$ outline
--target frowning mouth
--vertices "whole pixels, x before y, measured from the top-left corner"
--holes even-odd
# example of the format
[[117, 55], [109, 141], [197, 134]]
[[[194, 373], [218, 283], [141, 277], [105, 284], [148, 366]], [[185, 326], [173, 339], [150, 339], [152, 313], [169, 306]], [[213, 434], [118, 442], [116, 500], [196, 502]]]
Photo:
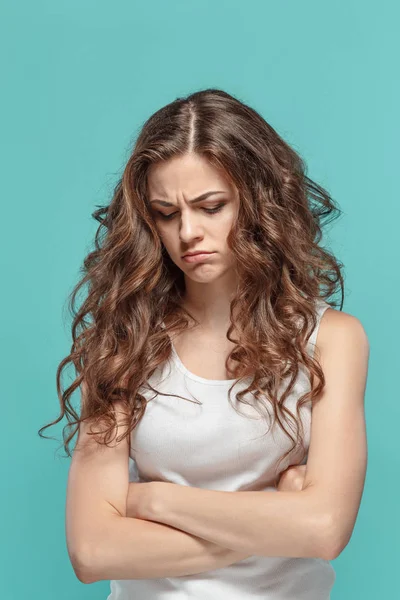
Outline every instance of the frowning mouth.
[[191, 253], [187, 254], [182, 257], [185, 262], [193, 263], [195, 262], [199, 262], [207, 259], [215, 254], [214, 252], [198, 252], [196, 253]]
[[189, 252], [182, 256], [182, 258], [186, 257], [187, 256], [193, 256], [199, 254], [208, 254], [211, 252], [205, 251], [196, 251], [194, 252]]

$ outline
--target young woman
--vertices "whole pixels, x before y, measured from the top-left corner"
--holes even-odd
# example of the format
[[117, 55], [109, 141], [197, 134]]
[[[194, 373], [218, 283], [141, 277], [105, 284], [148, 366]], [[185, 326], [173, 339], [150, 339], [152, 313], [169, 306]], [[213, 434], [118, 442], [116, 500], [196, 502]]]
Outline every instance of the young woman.
[[[341, 263], [321, 244], [322, 224], [340, 213], [327, 191], [308, 178], [304, 161], [256, 111], [222, 90], [208, 89], [178, 99], [157, 111], [144, 125], [110, 203], [92, 214], [100, 223], [95, 249], [84, 260], [84, 276], [72, 293], [71, 306], [74, 313], [72, 351], [60, 364], [56, 375], [62, 414], [46, 428], [66, 417], [74, 431], [64, 438], [64, 449], [78, 430], [68, 481], [66, 527], [68, 551], [77, 577], [84, 583], [111, 579], [109, 600], [220, 599], [328, 599], [336, 576], [330, 562], [348, 545], [362, 498], [367, 459], [364, 400], [370, 344], [360, 320], [342, 311], [344, 291]], [[71, 362], [78, 373], [74, 383], [61, 392], [61, 372]], [[81, 387], [81, 415], [77, 414], [69, 399], [76, 388]], [[88, 283], [87, 297], [76, 311], [76, 292]], [[342, 297], [339, 309], [331, 297], [340, 289]]]

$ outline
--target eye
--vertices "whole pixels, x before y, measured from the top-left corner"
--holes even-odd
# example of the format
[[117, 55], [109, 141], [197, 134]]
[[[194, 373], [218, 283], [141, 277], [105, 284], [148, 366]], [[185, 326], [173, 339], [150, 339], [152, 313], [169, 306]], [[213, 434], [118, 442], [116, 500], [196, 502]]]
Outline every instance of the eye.
[[[222, 209], [225, 204], [226, 203], [222, 203], [212, 208], [202, 208], [202, 210], [209, 214], [214, 214], [218, 212]], [[172, 218], [178, 213], [172, 213], [168, 215], [164, 215], [166, 214], [159, 212], [161, 211], [155, 211], [156, 215], [162, 219], [163, 220], [172, 220]]]

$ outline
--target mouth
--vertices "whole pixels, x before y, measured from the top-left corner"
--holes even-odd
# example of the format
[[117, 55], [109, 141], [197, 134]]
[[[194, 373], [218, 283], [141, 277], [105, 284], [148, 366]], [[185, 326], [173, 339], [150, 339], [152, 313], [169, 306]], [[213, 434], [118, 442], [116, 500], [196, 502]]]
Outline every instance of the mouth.
[[190, 263], [198, 263], [204, 261], [208, 259], [215, 254], [213, 253], [215, 252], [199, 252], [195, 253], [185, 254], [182, 258], [185, 262]]
[[182, 256], [182, 258], [188, 257], [190, 256], [194, 256], [202, 254], [211, 254], [211, 252], [203, 251], [197, 251], [199, 252], [188, 253]]

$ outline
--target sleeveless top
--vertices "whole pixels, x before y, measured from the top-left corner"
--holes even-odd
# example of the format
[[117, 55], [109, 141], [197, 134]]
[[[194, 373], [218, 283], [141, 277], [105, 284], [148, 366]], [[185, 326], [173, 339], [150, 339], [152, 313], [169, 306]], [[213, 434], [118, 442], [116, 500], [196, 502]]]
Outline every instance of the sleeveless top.
[[[151, 401], [147, 403], [145, 413], [131, 435], [131, 451], [129, 461], [129, 480], [140, 482], [156, 480], [222, 491], [278, 490], [274, 487], [274, 465], [291, 447], [293, 443], [277, 424], [266, 433], [266, 422], [254, 407], [236, 401], [235, 391], [246, 388], [245, 380], [233, 388], [231, 398], [239, 414], [228, 400], [227, 391], [236, 380], [210, 380], [193, 374], [184, 366], [172, 345], [172, 357], [156, 369], [148, 382], [161, 393], [147, 392]], [[318, 558], [252, 556], [225, 567], [193, 575], [153, 579], [111, 580], [109, 600], [242, 600], [246, 598], [278, 600], [329, 600], [336, 575], [329, 561]], [[311, 388], [305, 369], [301, 364], [298, 378], [285, 404], [295, 416], [298, 397]], [[317, 324], [309, 338], [307, 350], [313, 356], [321, 317], [330, 305], [319, 298], [316, 304]], [[304, 444], [308, 454], [311, 420], [311, 402], [307, 401], [300, 411], [304, 432]], [[292, 451], [287, 460], [281, 462], [280, 473], [291, 464], [300, 464], [301, 449]], [[162, 392], [194, 399], [193, 403], [174, 396], [164, 396]], [[307, 462], [307, 454], [302, 464]]]

